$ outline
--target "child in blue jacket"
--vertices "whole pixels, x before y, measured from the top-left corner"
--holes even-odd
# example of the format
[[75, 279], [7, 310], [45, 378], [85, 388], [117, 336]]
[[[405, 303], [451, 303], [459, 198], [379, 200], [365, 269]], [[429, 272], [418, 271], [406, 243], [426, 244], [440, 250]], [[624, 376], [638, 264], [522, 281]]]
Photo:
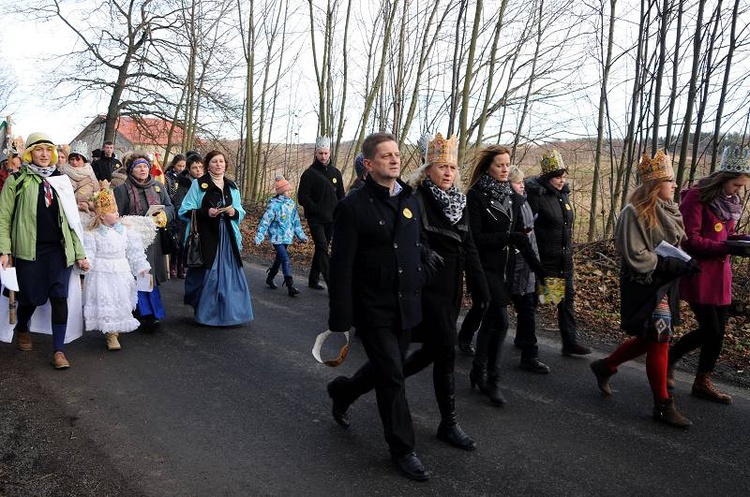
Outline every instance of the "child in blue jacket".
[[276, 257], [273, 264], [267, 271], [266, 282], [271, 289], [277, 289], [274, 279], [280, 267], [284, 276], [284, 283], [287, 287], [289, 296], [293, 297], [300, 293], [298, 289], [294, 287], [289, 254], [286, 247], [291, 244], [295, 235], [299, 240], [306, 242], [308, 238], [303, 230], [295, 201], [291, 198], [292, 188], [289, 182], [282, 175], [277, 175], [275, 179], [275, 189], [276, 195], [270, 199], [269, 204], [259, 224], [254, 241], [256, 245], [260, 245], [268, 231], [270, 241], [273, 245], [276, 252]]

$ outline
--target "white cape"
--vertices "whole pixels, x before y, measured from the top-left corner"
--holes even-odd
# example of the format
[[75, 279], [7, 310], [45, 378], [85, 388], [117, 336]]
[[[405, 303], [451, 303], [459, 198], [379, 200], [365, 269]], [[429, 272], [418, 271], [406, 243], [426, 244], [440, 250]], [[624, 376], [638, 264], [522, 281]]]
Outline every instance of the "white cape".
[[[68, 307], [68, 317], [65, 343], [69, 343], [82, 336], [84, 328], [80, 270], [74, 266], [69, 280]], [[83, 231], [72, 184], [66, 175], [48, 177], [48, 181], [57, 193], [67, 219], [83, 245]], [[30, 321], [29, 326], [30, 331], [51, 335], [51, 308], [48, 300], [43, 306], [37, 307]], [[8, 343], [12, 342], [15, 325], [9, 324], [9, 299], [5, 296], [0, 296], [0, 341]]]

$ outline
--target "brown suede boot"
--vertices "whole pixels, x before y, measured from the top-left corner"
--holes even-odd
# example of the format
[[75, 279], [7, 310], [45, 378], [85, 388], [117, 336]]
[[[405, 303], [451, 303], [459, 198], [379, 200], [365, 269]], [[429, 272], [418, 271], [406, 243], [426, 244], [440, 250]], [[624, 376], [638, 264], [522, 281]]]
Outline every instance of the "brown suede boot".
[[692, 395], [701, 398], [724, 404], [731, 404], [732, 400], [731, 396], [716, 389], [712, 383], [711, 378], [711, 372], [705, 373], [697, 373], [692, 389]]
[[653, 419], [658, 422], [664, 423], [676, 427], [686, 429], [692, 425], [692, 422], [679, 413], [674, 405], [674, 398], [670, 398], [663, 401], [655, 401], [653, 412]]
[[17, 346], [18, 350], [23, 351], [29, 351], [33, 350], [31, 335], [28, 331], [24, 332], [18, 331], [17, 334]]
[[603, 359], [591, 362], [590, 367], [596, 377], [598, 386], [601, 391], [604, 395], [611, 396], [613, 393], [609, 381], [610, 377], [616, 373], [618, 369], [612, 370], [609, 366], [608, 367]]
[[116, 351], [121, 350], [121, 346], [118, 340], [119, 334], [117, 333], [106, 333], [105, 335], [107, 346], [108, 351]]

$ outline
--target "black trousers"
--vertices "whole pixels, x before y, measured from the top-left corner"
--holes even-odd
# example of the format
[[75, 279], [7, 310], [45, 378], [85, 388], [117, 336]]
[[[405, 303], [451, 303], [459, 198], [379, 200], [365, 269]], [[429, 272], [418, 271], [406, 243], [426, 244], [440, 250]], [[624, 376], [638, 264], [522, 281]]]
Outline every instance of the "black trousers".
[[485, 310], [478, 304], [474, 304], [472, 301], [472, 306], [465, 316], [458, 334], [458, 339], [460, 343], [471, 343], [475, 333], [479, 328], [482, 322], [482, 320], [485, 314]]
[[357, 332], [369, 361], [359, 369], [341, 390], [342, 399], [350, 403], [363, 394], [374, 388], [385, 437], [392, 457], [398, 457], [413, 451], [415, 444], [413, 426], [405, 390], [404, 359], [410, 343], [410, 330], [395, 329], [391, 327], [380, 327], [374, 326], [369, 328], [358, 327]]
[[557, 305], [558, 317], [558, 324], [561, 335], [563, 346], [574, 346], [578, 341], [576, 329], [577, 327], [574, 312], [574, 303], [575, 293], [572, 274], [565, 277], [565, 290], [564, 299]]
[[536, 315], [537, 299], [534, 291], [523, 295], [517, 294], [511, 296], [513, 304], [517, 314], [517, 321], [516, 334], [514, 343], [522, 349], [522, 359], [530, 359], [538, 357], [538, 351], [537, 338], [535, 333], [536, 327]]
[[728, 314], [728, 306], [721, 306], [697, 304], [689, 304], [694, 313], [699, 325], [698, 329], [691, 331], [680, 338], [671, 348], [669, 352], [669, 360], [670, 364], [674, 363], [691, 351], [699, 347], [701, 348], [698, 367], [698, 373], [708, 373], [713, 371], [722, 349]]
[[506, 305], [502, 305], [491, 301], [483, 320], [477, 336], [476, 351], [473, 362], [473, 367], [482, 370], [486, 369], [489, 378], [499, 378], [500, 374], [500, 358], [503, 344], [507, 334], [509, 323]]
[[321, 275], [327, 283], [328, 279], [330, 260], [329, 249], [332, 233], [333, 223], [319, 223], [307, 221], [311, 237], [314, 243], [314, 253], [311, 265], [308, 282], [311, 285], [319, 283]]

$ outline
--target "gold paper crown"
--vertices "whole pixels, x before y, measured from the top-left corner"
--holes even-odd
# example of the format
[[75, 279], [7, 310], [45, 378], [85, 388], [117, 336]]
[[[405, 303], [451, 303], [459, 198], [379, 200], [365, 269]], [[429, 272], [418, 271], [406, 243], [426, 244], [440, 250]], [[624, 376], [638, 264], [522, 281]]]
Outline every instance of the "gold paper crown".
[[434, 139], [427, 144], [426, 163], [430, 165], [439, 163], [457, 165], [458, 155], [458, 144], [456, 134], [447, 139], [444, 138], [441, 133], [437, 133]]
[[561, 155], [557, 150], [553, 149], [549, 154], [543, 154], [540, 164], [542, 172], [541, 174], [544, 175], [550, 174], [559, 171], [563, 171], [567, 170]]
[[96, 213], [100, 215], [117, 212], [117, 207], [113, 191], [109, 187], [108, 182], [105, 180], [100, 183], [102, 188], [92, 196], [92, 202]]
[[668, 180], [674, 177], [673, 170], [669, 156], [663, 150], [659, 150], [652, 159], [648, 154], [643, 154], [637, 169], [641, 183], [657, 180]]
[[727, 172], [745, 174], [750, 174], [750, 149], [746, 148], [742, 149], [738, 147], [733, 147], [728, 146], [724, 148], [721, 161], [720, 171]]

